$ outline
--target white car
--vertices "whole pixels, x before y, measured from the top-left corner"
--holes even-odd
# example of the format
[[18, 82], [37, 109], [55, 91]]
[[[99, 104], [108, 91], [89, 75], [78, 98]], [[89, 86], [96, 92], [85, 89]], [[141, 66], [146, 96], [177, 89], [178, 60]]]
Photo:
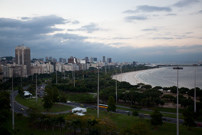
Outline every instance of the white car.
[[65, 103], [70, 104], [71, 104], [71, 101], [68, 101]]

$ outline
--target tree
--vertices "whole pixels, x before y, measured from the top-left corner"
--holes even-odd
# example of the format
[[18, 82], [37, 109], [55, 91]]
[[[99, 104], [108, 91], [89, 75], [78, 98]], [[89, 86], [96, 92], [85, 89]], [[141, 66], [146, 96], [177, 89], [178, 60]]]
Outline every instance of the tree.
[[62, 102], [66, 103], [67, 101], [67, 96], [65, 92], [61, 92], [59, 97], [59, 101]]
[[138, 116], [140, 114], [136, 111], [133, 111], [132, 114], [134, 116]]
[[190, 127], [189, 128], [190, 131], [190, 128], [196, 126], [196, 124], [194, 122], [194, 117], [193, 112], [192, 112], [187, 109], [183, 112], [184, 120], [183, 125]]
[[6, 121], [9, 115], [10, 105], [10, 98], [9, 100], [10, 94], [8, 92], [4, 91], [0, 92], [0, 119], [1, 123], [0, 121], [0, 127], [2, 123]]
[[107, 111], [109, 112], [110, 111], [116, 111], [116, 108], [115, 101], [114, 97], [110, 96], [107, 103], [108, 105]]
[[162, 125], [163, 124], [162, 119], [162, 114], [156, 109], [154, 109], [153, 113], [151, 115], [151, 120], [150, 121], [151, 125], [155, 126], [157, 128], [158, 125]]
[[49, 111], [47, 110], [51, 108], [53, 104], [52, 100], [52, 96], [48, 94], [44, 96], [43, 99], [44, 104], [43, 105], [44, 109], [48, 109], [46, 110]]
[[52, 99], [53, 103], [60, 101], [59, 100], [59, 90], [55, 87], [54, 87], [50, 90], [52, 90], [52, 94], [53, 98], [52, 97], [53, 101]]
[[22, 87], [20, 85], [18, 88], [18, 94], [23, 97], [24, 96], [24, 92]]

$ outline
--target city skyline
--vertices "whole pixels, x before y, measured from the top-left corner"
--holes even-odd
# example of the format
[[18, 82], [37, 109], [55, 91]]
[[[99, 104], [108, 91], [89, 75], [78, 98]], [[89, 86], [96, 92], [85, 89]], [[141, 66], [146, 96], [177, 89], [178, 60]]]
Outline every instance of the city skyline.
[[13, 48], [18, 45], [24, 44], [31, 49], [31, 58], [43, 58], [50, 56], [58, 59], [73, 56], [78, 58], [93, 57], [97, 57], [100, 62], [103, 56], [111, 58], [116, 62], [130, 62], [134, 61], [143, 62], [164, 62], [193, 61], [201, 61], [202, 57], [202, 7], [202, 0], [179, 0], [163, 1], [159, 0], [147, 1], [131, 1], [127, 0], [95, 1], [90, 0], [82, 1], [63, 0], [55, 1], [25, 1], [21, 0], [17, 1], [9, 0], [11, 1], [0, 1], [0, 12], [5, 14], [0, 14], [0, 57], [7, 56], [14, 56], [14, 52]]

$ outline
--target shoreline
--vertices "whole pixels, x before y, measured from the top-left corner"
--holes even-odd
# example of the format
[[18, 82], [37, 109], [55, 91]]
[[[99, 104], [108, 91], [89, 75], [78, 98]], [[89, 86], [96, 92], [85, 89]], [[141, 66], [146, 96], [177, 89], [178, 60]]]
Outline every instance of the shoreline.
[[[114, 79], [120, 82], [124, 82], [123, 81], [130, 83], [132, 85], [136, 85], [139, 83], [149, 84], [147, 83], [137, 77], [137, 75], [146, 71], [157, 70], [160, 68], [154, 68], [152, 69], [148, 69], [144, 70], [134, 71], [124, 73], [115, 75], [112, 76], [112, 79]], [[153, 86], [150, 84], [149, 85]]]

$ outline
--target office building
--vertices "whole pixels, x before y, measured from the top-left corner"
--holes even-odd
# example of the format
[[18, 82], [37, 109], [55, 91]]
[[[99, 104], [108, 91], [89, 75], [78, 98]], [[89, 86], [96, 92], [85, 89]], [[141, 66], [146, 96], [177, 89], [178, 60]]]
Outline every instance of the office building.
[[107, 63], [111, 63], [112, 61], [112, 59], [111, 58], [107, 58]]
[[21, 70], [22, 70], [21, 73], [22, 71], [21, 75], [26, 76], [31, 75], [31, 67], [30, 52], [30, 48], [24, 46], [24, 45], [20, 45], [16, 47], [15, 50], [15, 60], [17, 65], [22, 67]]
[[49, 59], [48, 57], [45, 57], [45, 60], [46, 62], [50, 60]]
[[86, 63], [90, 61], [89, 60], [88, 57], [85, 57]]
[[103, 56], [103, 62], [105, 62], [105, 56]]
[[97, 62], [97, 58], [95, 56], [93, 59], [93, 62]]
[[59, 62], [63, 63], [61, 62], [63, 62], [63, 58], [59, 58]]

